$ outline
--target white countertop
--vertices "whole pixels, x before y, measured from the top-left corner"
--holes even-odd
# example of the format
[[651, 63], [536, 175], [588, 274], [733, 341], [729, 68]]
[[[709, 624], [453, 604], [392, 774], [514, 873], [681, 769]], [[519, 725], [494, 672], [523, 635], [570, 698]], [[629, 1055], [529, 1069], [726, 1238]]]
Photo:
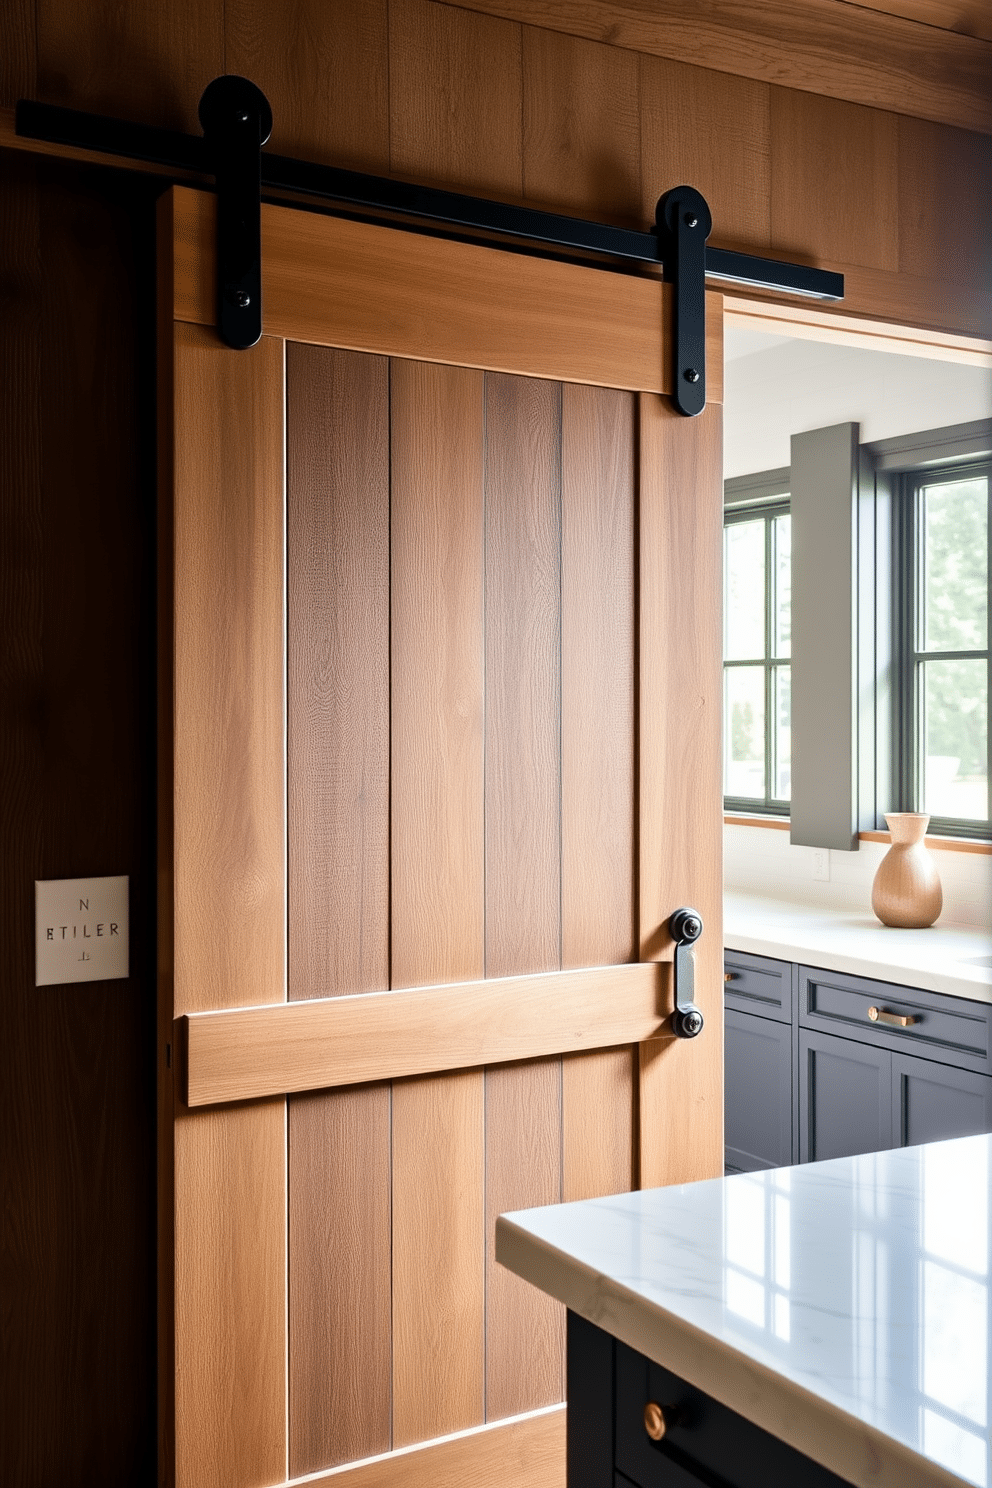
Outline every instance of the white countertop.
[[497, 1219], [496, 1259], [588, 1320], [861, 1488], [921, 1488], [965, 1483], [990, 1488], [990, 1197], [992, 1193], [992, 1136], [977, 1137], [526, 1211]]
[[992, 1003], [992, 934], [988, 930], [938, 925], [921, 931], [884, 927], [871, 913], [824, 908], [736, 893], [724, 895], [724, 944], [727, 948]]

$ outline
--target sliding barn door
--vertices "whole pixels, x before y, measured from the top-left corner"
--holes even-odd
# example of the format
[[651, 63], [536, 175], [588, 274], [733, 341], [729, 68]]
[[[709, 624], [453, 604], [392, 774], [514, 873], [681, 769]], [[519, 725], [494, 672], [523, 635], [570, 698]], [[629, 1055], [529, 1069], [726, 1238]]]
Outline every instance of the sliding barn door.
[[[268, 207], [263, 220], [266, 335], [249, 353], [226, 350], [214, 334], [211, 199], [176, 189], [162, 209], [162, 1101], [162, 1476], [187, 1488], [264, 1488], [298, 1478], [348, 1485], [553, 1485], [563, 1483], [563, 1310], [495, 1264], [492, 1235], [499, 1212], [722, 1172], [719, 700], [721, 483], [719, 302], [710, 305], [712, 404], [699, 420], [679, 419], [661, 396], [666, 358], [661, 284]], [[697, 1041], [672, 1040], [668, 915], [687, 903], [704, 915], [696, 994], [708, 1021]]]

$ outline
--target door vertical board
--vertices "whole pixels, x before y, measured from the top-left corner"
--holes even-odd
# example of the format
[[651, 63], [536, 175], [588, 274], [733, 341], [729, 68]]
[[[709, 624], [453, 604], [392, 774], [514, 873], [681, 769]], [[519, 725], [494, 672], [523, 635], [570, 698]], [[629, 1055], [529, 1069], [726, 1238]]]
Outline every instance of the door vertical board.
[[[180, 324], [175, 329], [173, 374], [174, 434], [173, 692], [175, 945], [174, 1015], [226, 1005], [269, 1003], [285, 999], [285, 946], [283, 656], [283, 344], [268, 337], [249, 353], [228, 351], [209, 332]], [[179, 1116], [175, 1128], [176, 1481], [180, 1488], [247, 1488], [281, 1479], [286, 1472], [286, 1217], [285, 1101]]]
[[620, 218], [626, 225], [638, 220], [640, 200], [640, 136], [638, 62], [636, 54], [606, 44], [526, 25], [523, 30], [523, 184], [525, 196], [563, 212]]
[[[389, 976], [389, 379], [387, 359], [291, 343], [287, 348], [287, 629], [289, 998], [293, 999], [382, 990]], [[390, 1441], [391, 1347], [390, 1282], [390, 1091], [378, 1086], [292, 1099], [289, 1105], [290, 1474], [295, 1476], [388, 1450]]]
[[389, 0], [389, 73], [390, 171], [400, 176], [443, 183], [448, 189], [519, 198], [522, 193], [521, 29], [518, 24], [462, 11], [430, 0]]
[[289, 996], [294, 999], [383, 990], [388, 984], [389, 718], [389, 372], [387, 359], [291, 343], [287, 348], [287, 615], [289, 899]]
[[[560, 966], [560, 384], [489, 373], [486, 386], [486, 974], [502, 977]], [[494, 1223], [499, 1212], [560, 1199], [560, 1060], [486, 1071], [486, 1412], [490, 1421], [561, 1399], [563, 1339], [562, 1310], [494, 1262]]]
[[[635, 403], [631, 394], [567, 384], [562, 388], [562, 966], [567, 967], [620, 964], [636, 954], [634, 723], [635, 544], [634, 437]], [[566, 1201], [628, 1190], [634, 1185], [634, 1052], [629, 1048], [568, 1057], [563, 1061], [562, 1110], [562, 1196]]]
[[696, 1001], [705, 1016], [704, 1033], [694, 1040], [659, 1039], [640, 1045], [639, 1114], [642, 1188], [723, 1174], [722, 1027], [722, 782], [721, 777], [722, 603], [722, 407], [711, 401], [702, 415], [686, 420], [657, 398], [640, 395], [640, 525], [639, 768], [640, 830], [639, 873], [641, 959], [672, 960], [667, 918], [683, 904], [699, 910], [706, 928], [696, 950]]
[[289, 1339], [290, 1477], [388, 1451], [391, 1443], [391, 1264], [390, 1133], [391, 1095], [389, 1086], [375, 1085], [292, 1099], [289, 1103], [289, 1296], [291, 1325]]
[[640, 59], [641, 97], [641, 140], [643, 187], [642, 215], [651, 222], [660, 195], [682, 180], [693, 184], [705, 197], [714, 219], [713, 242], [737, 246], [745, 251], [762, 253], [770, 247], [770, 89], [767, 83], [698, 67], [687, 67], [664, 58], [642, 55]]
[[401, 1447], [482, 1423], [484, 1407], [484, 1162], [483, 1077], [476, 1071], [393, 1084], [393, 1447]]
[[[484, 971], [483, 742], [483, 373], [396, 360], [392, 363], [392, 544], [391, 985], [400, 987], [478, 978]], [[484, 1409], [484, 1198], [483, 1075], [472, 1073], [395, 1083], [393, 1095], [393, 1446], [400, 1446], [481, 1423]]]

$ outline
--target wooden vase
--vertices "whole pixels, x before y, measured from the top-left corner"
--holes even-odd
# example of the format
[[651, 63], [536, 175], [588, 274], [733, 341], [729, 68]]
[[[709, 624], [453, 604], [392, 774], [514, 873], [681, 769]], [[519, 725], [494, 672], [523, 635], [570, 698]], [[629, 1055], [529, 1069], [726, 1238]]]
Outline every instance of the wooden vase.
[[933, 858], [923, 842], [930, 815], [904, 812], [888, 814], [884, 817], [891, 833], [891, 846], [880, 864], [873, 881], [871, 901], [874, 913], [885, 925], [903, 928], [924, 928], [932, 925], [942, 910], [942, 889]]

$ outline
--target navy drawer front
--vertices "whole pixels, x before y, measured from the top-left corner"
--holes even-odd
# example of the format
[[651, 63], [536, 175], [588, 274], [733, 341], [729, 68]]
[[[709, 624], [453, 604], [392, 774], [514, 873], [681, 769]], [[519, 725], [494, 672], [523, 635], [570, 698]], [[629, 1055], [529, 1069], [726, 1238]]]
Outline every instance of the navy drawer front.
[[[718, 1483], [740, 1488], [830, 1488], [844, 1488], [838, 1477], [744, 1418], [621, 1343], [616, 1344], [615, 1447], [619, 1483], [625, 1479], [639, 1488], [677, 1488]], [[650, 1401], [675, 1410], [678, 1419], [659, 1444], [652, 1441], [644, 1427], [644, 1406]]]
[[[992, 1073], [990, 1062], [992, 1008], [983, 1004], [864, 978], [802, 966], [799, 970], [799, 1019], [802, 1027], [827, 1031], [877, 1047], [902, 1052], [916, 1051], [923, 1056], [984, 1074]], [[886, 1015], [912, 1019], [906, 1027], [887, 1023]], [[883, 1017], [874, 1019], [869, 1010], [874, 1008]]]
[[791, 1022], [793, 1005], [792, 988], [793, 964], [729, 950], [725, 954], [725, 1006], [740, 1012], [751, 1012], [783, 1022]]

